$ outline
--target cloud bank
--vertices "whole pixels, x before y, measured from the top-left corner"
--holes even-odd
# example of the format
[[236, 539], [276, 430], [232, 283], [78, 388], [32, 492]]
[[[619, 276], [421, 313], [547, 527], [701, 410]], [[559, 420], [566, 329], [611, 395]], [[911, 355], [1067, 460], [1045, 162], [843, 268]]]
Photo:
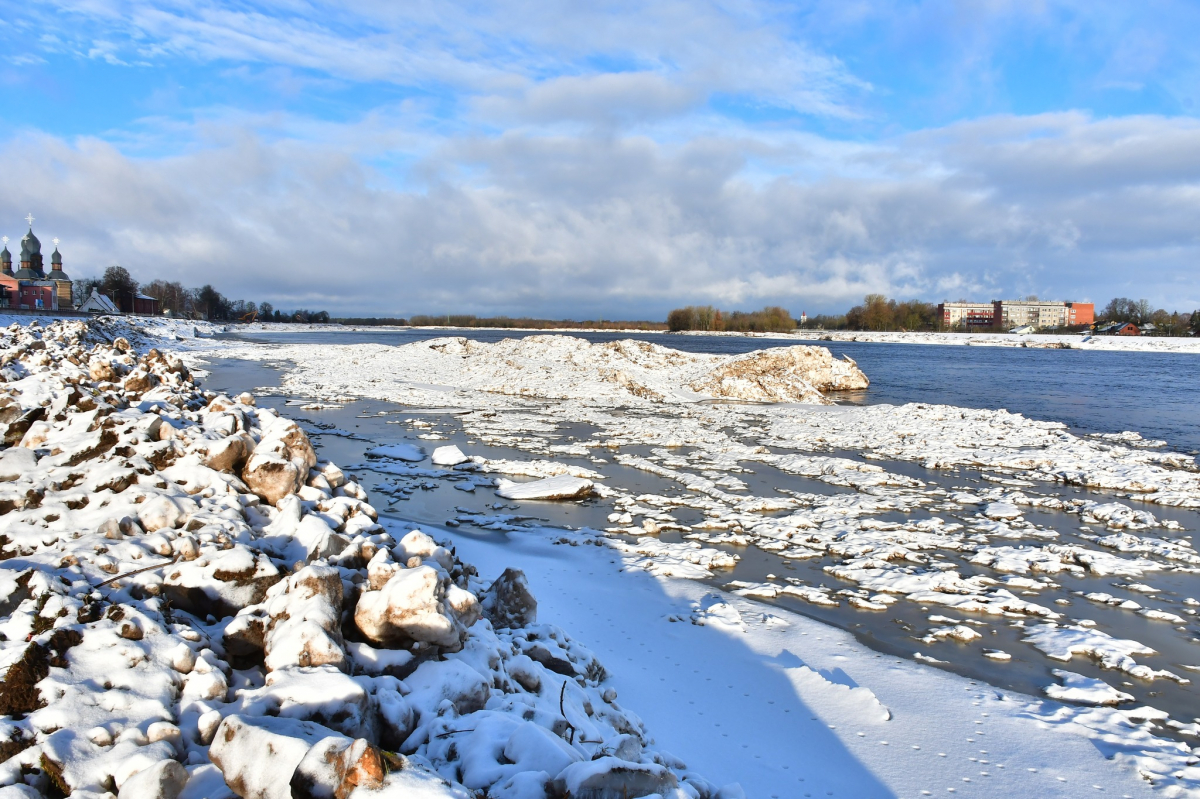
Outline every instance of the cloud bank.
[[[214, 284], [229, 296], [354, 315], [462, 312], [569, 317], [662, 317], [668, 308], [692, 302], [746, 308], [779, 303], [798, 313], [843, 309], [869, 292], [934, 300], [1025, 295], [1103, 302], [1115, 295], [1146, 297], [1167, 308], [1200, 307], [1194, 271], [1200, 252], [1200, 123], [1186, 113], [1097, 114], [1083, 111], [961, 113], [940, 124], [895, 125], [880, 108], [908, 85], [889, 85], [849, 55], [813, 48], [806, 36], [837, 43], [853, 28], [866, 37], [880, 17], [750, 2], [733, 8], [664, 2], [652, 6], [523, 4], [410, 8], [364, 2], [351, 14], [315, 4], [132, 4], [95, 0], [83, 6], [40, 5], [0, 30], [0, 41], [59, 23], [35, 52], [42, 63], [6, 77], [21, 93], [41, 79], [62, 82], [61, 63], [143, 76], [164, 65], [175, 83], [141, 86], [94, 112], [120, 124], [71, 129], [65, 124], [25, 124], [0, 141], [6, 188], [0, 195], [0, 231], [16, 239], [24, 214], [33, 209], [42, 238], [60, 236], [68, 273], [82, 278], [118, 262], [141, 277]], [[1022, 4], [973, 7], [967, 27], [983, 38], [990, 19], [1017, 29], [1072, 12], [1064, 2], [1032, 14]], [[1164, 61], [1143, 38], [1140, 50], [1096, 66], [1094, 73], [1150, 82]], [[921, 20], [892, 20], [896, 37], [911, 36]], [[937, 3], [923, 3], [920, 13], [937, 18]]]

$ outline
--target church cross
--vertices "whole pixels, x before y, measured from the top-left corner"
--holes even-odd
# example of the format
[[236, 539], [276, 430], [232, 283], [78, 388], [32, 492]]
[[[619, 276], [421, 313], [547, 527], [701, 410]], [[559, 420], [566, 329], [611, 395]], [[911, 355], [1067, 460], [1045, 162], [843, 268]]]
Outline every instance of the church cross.
[[52, 243], [54, 244], [56, 248], [60, 241], [57, 237], [52, 239]]
[[0, 236], [0, 241], [2, 241], [4, 246], [6, 246], [9, 240], [9, 237], [5, 236], [1, 237]]
[[30, 228], [32, 227], [32, 222], [33, 222], [35, 218], [33, 217], [31, 213], [27, 215], [26, 220], [29, 224]]

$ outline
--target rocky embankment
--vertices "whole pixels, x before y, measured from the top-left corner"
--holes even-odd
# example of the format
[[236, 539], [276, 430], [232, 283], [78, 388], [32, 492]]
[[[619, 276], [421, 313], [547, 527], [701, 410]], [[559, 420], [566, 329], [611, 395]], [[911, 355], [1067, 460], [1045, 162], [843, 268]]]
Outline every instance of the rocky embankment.
[[363, 488], [334, 464], [319, 460], [303, 430], [243, 394], [233, 399], [202, 391], [178, 357], [152, 349], [143, 353], [95, 323], [62, 322], [0, 331], [0, 605], [0, 797], [338, 797], [479, 797], [528, 799], [662, 796], [695, 799], [741, 796], [735, 785], [719, 790], [668, 754], [655, 751], [639, 718], [620, 706], [596, 657], [559, 628], [536, 622], [536, 603], [521, 572], [510, 569], [488, 586], [448, 545], [418, 531], [396, 536], [381, 526]]

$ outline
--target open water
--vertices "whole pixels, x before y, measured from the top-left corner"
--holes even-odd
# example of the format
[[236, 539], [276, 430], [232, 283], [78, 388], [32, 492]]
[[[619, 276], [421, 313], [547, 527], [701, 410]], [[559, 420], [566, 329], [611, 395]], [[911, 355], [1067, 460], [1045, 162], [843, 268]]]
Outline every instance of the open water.
[[[1063, 422], [1080, 433], [1140, 432], [1145, 438], [1165, 440], [1172, 449], [1200, 455], [1200, 355], [1190, 354], [846, 342], [818, 342], [797, 339], [796, 344], [818, 344], [855, 360], [872, 381], [869, 390], [839, 397], [838, 402], [869, 404], [904, 404], [914, 402], [1006, 410], [1032, 418]], [[367, 331], [253, 332], [242, 337], [262, 342], [343, 344], [374, 343], [397, 345], [449, 335], [484, 341], [543, 334], [539, 331], [393, 328]], [[730, 354], [789, 344], [789, 340], [734, 336], [675, 335], [660, 333], [570, 333], [596, 343], [632, 338], [690, 352]]]

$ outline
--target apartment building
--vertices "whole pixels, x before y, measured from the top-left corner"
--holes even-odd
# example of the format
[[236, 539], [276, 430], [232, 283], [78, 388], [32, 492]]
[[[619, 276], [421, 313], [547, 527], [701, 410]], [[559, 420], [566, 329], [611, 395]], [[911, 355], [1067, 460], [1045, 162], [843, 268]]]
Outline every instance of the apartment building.
[[1025, 326], [1041, 329], [1092, 324], [1095, 319], [1094, 304], [1069, 301], [1007, 300], [994, 302], [994, 318], [997, 325], [1003, 329]]
[[945, 302], [938, 305], [938, 315], [945, 327], [950, 328], [980, 329], [993, 328], [1008, 330], [1017, 327], [1031, 327], [1036, 329], [1065, 327], [1092, 324], [1095, 318], [1093, 304], [1067, 301], [1013, 300], [995, 300], [987, 303], [959, 302]]
[[996, 310], [994, 303], [945, 302], [938, 305], [938, 316], [945, 328], [963, 328], [970, 329], [993, 328]]

